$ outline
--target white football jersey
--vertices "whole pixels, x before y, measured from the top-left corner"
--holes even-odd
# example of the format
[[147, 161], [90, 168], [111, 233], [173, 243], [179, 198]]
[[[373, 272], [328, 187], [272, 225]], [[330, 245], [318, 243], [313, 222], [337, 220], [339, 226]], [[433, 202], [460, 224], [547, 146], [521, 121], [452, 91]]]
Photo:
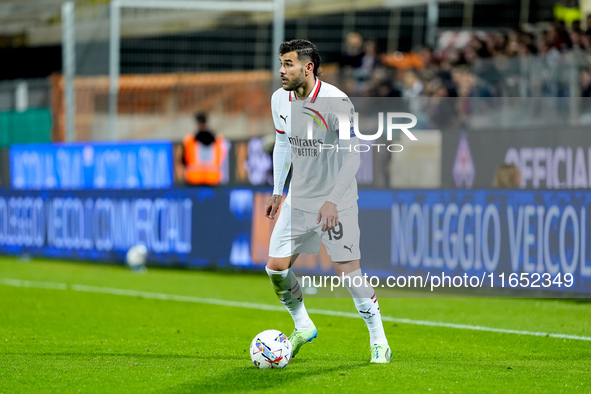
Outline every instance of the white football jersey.
[[[294, 91], [287, 91], [281, 88], [274, 92], [271, 102], [273, 119], [276, 131], [276, 149], [286, 142], [290, 145], [292, 176], [287, 201], [292, 207], [310, 212], [317, 212], [326, 201], [335, 202], [339, 211], [355, 206], [358, 198], [357, 185], [354, 174], [350, 174], [343, 193], [334, 193], [338, 174], [342, 167], [345, 155], [359, 155], [354, 148], [358, 143], [358, 138], [351, 134], [354, 112], [353, 106], [347, 95], [334, 86], [317, 79], [314, 87], [306, 100], [296, 100]], [[348, 118], [347, 134], [351, 139], [339, 139], [339, 119], [331, 110], [346, 114]], [[288, 154], [284, 163], [274, 163], [274, 171], [284, 172], [280, 185], [275, 185], [274, 194], [280, 194], [290, 160]]]

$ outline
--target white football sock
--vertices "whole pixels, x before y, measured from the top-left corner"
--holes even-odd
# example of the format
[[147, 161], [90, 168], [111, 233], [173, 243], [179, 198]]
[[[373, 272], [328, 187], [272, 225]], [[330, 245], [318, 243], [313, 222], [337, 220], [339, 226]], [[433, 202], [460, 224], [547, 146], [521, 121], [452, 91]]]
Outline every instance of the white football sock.
[[344, 286], [348, 289], [352, 296], [356, 307], [361, 316], [365, 321], [369, 331], [370, 339], [370, 346], [377, 344], [384, 345], [389, 345], [384, 330], [378, 301], [374, 290], [361, 274], [361, 268], [346, 275]]
[[314, 325], [309, 317], [303, 301], [303, 296], [301, 287], [294, 273], [289, 269], [282, 271], [275, 271], [266, 267], [266, 271], [270, 278], [273, 288], [279, 299], [287, 309], [291, 315], [294, 321], [295, 327], [298, 330], [306, 330]]

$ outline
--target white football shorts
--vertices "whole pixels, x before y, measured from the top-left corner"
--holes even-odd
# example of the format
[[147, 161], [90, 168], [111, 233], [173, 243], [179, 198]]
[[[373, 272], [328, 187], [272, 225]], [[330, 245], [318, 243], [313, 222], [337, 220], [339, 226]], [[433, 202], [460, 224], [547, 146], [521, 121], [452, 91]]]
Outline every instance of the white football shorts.
[[318, 214], [293, 208], [288, 204], [284, 202], [270, 239], [269, 257], [283, 258], [302, 253], [309, 254], [315, 254], [319, 252], [321, 242], [323, 243], [333, 262], [343, 262], [361, 259], [359, 246], [360, 234], [358, 223], [358, 207], [355, 205], [338, 213], [339, 224], [330, 231], [321, 232], [322, 223], [316, 224]]

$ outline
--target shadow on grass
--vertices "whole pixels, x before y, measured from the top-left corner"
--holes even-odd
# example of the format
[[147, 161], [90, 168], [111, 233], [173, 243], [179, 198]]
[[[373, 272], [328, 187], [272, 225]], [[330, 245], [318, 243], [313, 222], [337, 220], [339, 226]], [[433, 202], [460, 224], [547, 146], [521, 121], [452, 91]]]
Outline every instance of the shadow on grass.
[[311, 362], [306, 362], [301, 362], [295, 361], [282, 370], [273, 369], [261, 370], [253, 366], [235, 367], [229, 370], [227, 369], [214, 376], [205, 376], [197, 380], [191, 382], [176, 386], [174, 392], [193, 392], [197, 393], [212, 392], [234, 392], [257, 391], [268, 389], [283, 389], [290, 390], [290, 386], [300, 379], [317, 377], [335, 372], [340, 372], [345, 375], [350, 370], [370, 366], [367, 362], [330, 363], [330, 366], [324, 367], [316, 364], [310, 367]]

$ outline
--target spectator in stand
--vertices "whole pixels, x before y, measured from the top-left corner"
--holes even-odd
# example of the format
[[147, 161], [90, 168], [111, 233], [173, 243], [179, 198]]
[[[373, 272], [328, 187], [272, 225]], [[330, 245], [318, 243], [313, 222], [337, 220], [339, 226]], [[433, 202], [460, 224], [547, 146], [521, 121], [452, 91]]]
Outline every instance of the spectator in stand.
[[379, 64], [375, 42], [371, 41], [364, 42], [363, 37], [357, 32], [351, 32], [347, 34], [344, 51], [342, 52], [339, 60], [340, 74], [341, 79], [350, 85], [354, 81], [354, 87], [349, 85], [346, 89], [349, 95], [357, 96], [362, 95], [366, 92], [366, 83], [371, 77], [374, 70]]
[[464, 50], [462, 54], [465, 64], [472, 67], [476, 64], [478, 58], [479, 58], [477, 53], [476, 52], [473, 47], [467, 46]]
[[[581, 96], [588, 99], [591, 98], [591, 71], [588, 69], [583, 69], [581, 72], [581, 83], [582, 87], [581, 92]], [[591, 104], [591, 100], [589, 100], [589, 104]], [[587, 109], [591, 110], [591, 106]]]
[[361, 59], [361, 63], [359, 67], [359, 71], [358, 75], [360, 79], [364, 80], [369, 80], [376, 68], [380, 65], [380, 61], [377, 52], [377, 47], [375, 41], [369, 40], [364, 43], [364, 51], [363, 56]]
[[591, 14], [588, 14], [586, 18], [586, 29], [585, 34], [587, 35], [591, 35]]
[[523, 33], [521, 42], [528, 48], [529, 52], [533, 54], [537, 54], [538, 50], [536, 44], [536, 38], [534, 34], [530, 32], [531, 33]]
[[409, 69], [404, 72], [402, 80], [402, 87], [403, 85], [402, 93], [403, 97], [408, 98], [419, 97], [423, 95], [423, 84], [417, 72], [413, 69]]
[[582, 34], [583, 32], [581, 28], [581, 20], [576, 20], [572, 22], [570, 31]]
[[579, 32], [575, 31], [571, 31], [570, 35], [569, 36], [570, 39], [572, 44], [572, 48], [578, 50], [585, 49], [583, 38], [583, 34]]
[[581, 88], [581, 94], [582, 98], [581, 103], [581, 123], [585, 125], [591, 125], [591, 71], [588, 69], [582, 69], [580, 77], [582, 87]]
[[559, 22], [555, 22], [555, 28], [558, 34], [563, 45], [562, 50], [568, 50], [572, 48], [572, 42], [570, 38], [570, 34], [565, 22], [561, 21], [557, 21]]
[[490, 87], [486, 82], [478, 78], [467, 65], [456, 66], [452, 72], [452, 77], [457, 87], [458, 95], [460, 97], [491, 97], [492, 93]]
[[[538, 35], [518, 29], [486, 34], [476, 32], [465, 47], [452, 46], [437, 54], [432, 48], [424, 47], [407, 53], [395, 52], [377, 57], [374, 43], [368, 40], [363, 51], [363, 38], [354, 31], [347, 36], [346, 49], [341, 58], [341, 78], [356, 88], [347, 89], [350, 95], [389, 97], [401, 95], [405, 97], [437, 96], [482, 97], [509, 96], [560, 96], [569, 94], [570, 87], [564, 76], [563, 62], [573, 60], [564, 57], [563, 53], [574, 49], [578, 51], [591, 51], [591, 14], [587, 16], [586, 32], [581, 29], [580, 20], [564, 18], [555, 21], [549, 29]], [[582, 63], [591, 64], [591, 53], [586, 53], [587, 60], [581, 57]], [[565, 0], [565, 4], [576, 4], [572, 1]]]
[[429, 97], [425, 102], [424, 114], [425, 113], [429, 121], [428, 126], [430, 128], [444, 130], [457, 125], [458, 118], [456, 115], [456, 109], [454, 106], [454, 101], [449, 99], [453, 94], [448, 87], [445, 81], [436, 77], [425, 82], [425, 95]]
[[394, 71], [390, 72], [385, 67], [379, 67], [374, 72], [370, 81], [368, 81], [367, 88], [367, 96], [372, 97], [401, 97], [401, 92], [396, 88], [392, 82], [396, 78], [392, 75], [389, 74], [394, 74]]
[[473, 49], [476, 54], [479, 58], [489, 58], [492, 56], [491, 53], [488, 48], [485, 41], [481, 38], [475, 35], [470, 41], [469, 46], [469, 47]]
[[512, 189], [519, 188], [521, 181], [521, 173], [518, 167], [514, 164], [503, 164], [498, 166], [496, 170], [493, 182], [493, 187], [503, 189]]
[[357, 32], [351, 32], [347, 34], [345, 44], [344, 50], [341, 55], [339, 63], [340, 68], [342, 71], [349, 72], [360, 67], [362, 63], [363, 55], [364, 57], [363, 42], [363, 37]]
[[377, 54], [376, 42], [369, 40], [364, 43], [364, 53], [359, 67], [353, 70], [353, 76], [356, 81], [356, 91], [363, 95], [368, 89], [369, 83], [375, 71], [380, 66], [380, 60]]
[[420, 49], [419, 53], [423, 60], [424, 65], [425, 69], [430, 69], [434, 71], [435, 71], [438, 66], [438, 60], [436, 56], [432, 47], [428, 46], [425, 46]]
[[494, 56], [505, 55], [505, 50], [507, 46], [508, 40], [508, 35], [504, 33], [499, 32], [488, 36], [490, 37], [487, 41], [487, 45], [490, 53]]
[[586, 34], [582, 34], [581, 37], [581, 41], [582, 49], [586, 51], [587, 51], [591, 50], [591, 35]]
[[454, 67], [460, 64], [464, 61], [458, 49], [450, 49], [443, 54], [440, 64], [441, 71], [447, 74], [448, 78], [451, 78], [451, 72]]
[[424, 101], [418, 98], [425, 96], [423, 91], [424, 85], [417, 71], [413, 69], [409, 69], [404, 71], [402, 78], [402, 95], [405, 99], [408, 111], [417, 117], [419, 128], [423, 127], [426, 120], [425, 116], [423, 114], [423, 109]]

